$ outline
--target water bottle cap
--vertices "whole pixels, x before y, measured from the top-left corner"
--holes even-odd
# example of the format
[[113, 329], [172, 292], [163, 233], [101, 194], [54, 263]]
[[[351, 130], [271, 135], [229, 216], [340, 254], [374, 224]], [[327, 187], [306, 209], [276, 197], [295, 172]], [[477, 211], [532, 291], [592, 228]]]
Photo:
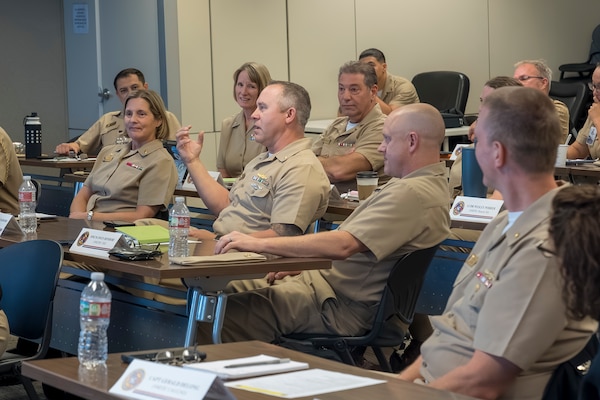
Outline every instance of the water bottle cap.
[[100, 272], [92, 272], [91, 275], [91, 280], [95, 281], [104, 280], [104, 273]]
[[24, 175], [23, 178], [23, 180], [31, 180], [31, 176], [27, 175]]
[[178, 197], [175, 197], [175, 201], [176, 203], [179, 202], [184, 202], [184, 197], [180, 196], [176, 196]]

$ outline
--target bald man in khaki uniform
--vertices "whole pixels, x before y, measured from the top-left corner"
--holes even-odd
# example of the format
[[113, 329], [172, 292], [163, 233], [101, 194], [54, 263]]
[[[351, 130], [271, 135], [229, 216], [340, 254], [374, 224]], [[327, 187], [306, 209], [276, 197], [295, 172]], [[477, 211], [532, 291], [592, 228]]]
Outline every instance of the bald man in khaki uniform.
[[[267, 279], [234, 282], [228, 289], [228, 303], [223, 330], [223, 341], [233, 341], [255, 339], [271, 342], [283, 335], [295, 333], [326, 333], [344, 335], [362, 335], [369, 329], [391, 268], [402, 255], [415, 250], [432, 247], [447, 237], [449, 223], [445, 166], [439, 162], [439, 149], [444, 137], [444, 123], [438, 111], [426, 103], [407, 106], [393, 112], [386, 121], [383, 130], [383, 140], [378, 149], [385, 157], [385, 173], [394, 177], [360, 205], [337, 230], [298, 237], [278, 238], [263, 240], [236, 232], [223, 236], [217, 244], [216, 251], [226, 252], [232, 249], [261, 252], [294, 257], [322, 257], [334, 259], [332, 269], [309, 271], [272, 282]], [[209, 333], [202, 331], [202, 336], [205, 340]]]

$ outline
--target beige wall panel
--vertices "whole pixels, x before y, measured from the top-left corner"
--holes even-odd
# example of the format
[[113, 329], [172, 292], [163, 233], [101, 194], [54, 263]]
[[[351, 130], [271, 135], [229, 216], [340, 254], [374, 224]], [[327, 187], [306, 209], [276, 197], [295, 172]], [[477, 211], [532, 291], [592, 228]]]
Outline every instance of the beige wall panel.
[[233, 86], [233, 73], [243, 62], [254, 61], [267, 65], [273, 79], [288, 80], [286, 17], [286, 5], [284, 1], [278, 0], [212, 0], [210, 4], [211, 16], [213, 73], [215, 120], [215, 129], [220, 131], [222, 119], [239, 112], [240, 108], [234, 100], [232, 92]]
[[356, 0], [356, 31], [358, 52], [370, 47], [376, 47], [383, 51], [386, 56], [389, 72], [410, 79], [419, 72], [438, 70], [451, 70], [463, 72], [470, 78], [471, 87], [467, 109], [468, 113], [477, 112], [480, 89], [488, 78], [487, 2], [480, 0], [458, 0], [447, 2], [436, 0]]
[[210, 35], [209, 0], [179, 0], [177, 4], [177, 14], [179, 30], [177, 39], [179, 47], [179, 80], [178, 85], [181, 95], [181, 105], [182, 125], [192, 125], [194, 130], [214, 130], [213, 122], [212, 83], [212, 75]]
[[311, 119], [327, 119], [335, 117], [338, 108], [337, 91], [337, 78], [339, 67], [345, 62], [356, 58], [354, 0], [288, 0], [289, 20], [289, 42], [290, 80], [304, 86], [310, 94], [312, 106]]
[[554, 76], [558, 81], [559, 73], [558, 66], [566, 63], [587, 61], [592, 31], [600, 21], [600, 2], [596, 0], [571, 0], [567, 1], [557, 0], [489, 0], [490, 8], [490, 53], [491, 75], [512, 75], [514, 63], [522, 59], [542, 58], [546, 60], [554, 72]]
[[2, 79], [0, 85], [0, 125], [14, 141], [24, 142], [24, 132], [23, 121], [24, 117], [34, 111], [40, 115], [42, 124], [42, 140], [43, 152], [52, 154], [56, 144], [65, 140], [68, 136], [65, 50], [63, 29], [62, 2], [57, 0], [52, 1], [22, 0], [20, 1], [0, 1], [0, 48], [2, 52], [2, 61], [0, 65], [0, 75]]
[[[192, 125], [192, 131], [197, 132], [201, 130], [209, 132], [215, 131], [213, 102], [210, 21], [209, 0], [178, 0], [175, 8], [172, 3], [167, 3], [165, 11], [166, 26], [165, 33], [167, 43], [166, 50], [167, 75], [169, 82], [168, 86], [170, 99], [176, 98], [179, 92], [181, 120], [182, 125]], [[208, 139], [201, 155], [202, 161], [212, 170], [216, 164], [216, 147], [214, 138]], [[176, 15], [176, 19], [171, 19], [171, 15]]]

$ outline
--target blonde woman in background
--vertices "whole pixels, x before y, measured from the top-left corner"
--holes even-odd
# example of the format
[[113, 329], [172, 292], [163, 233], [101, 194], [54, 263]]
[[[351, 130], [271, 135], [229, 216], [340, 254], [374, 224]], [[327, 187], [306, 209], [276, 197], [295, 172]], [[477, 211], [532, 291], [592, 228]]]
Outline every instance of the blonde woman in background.
[[233, 93], [234, 99], [242, 109], [239, 113], [223, 120], [222, 124], [219, 149], [217, 159], [217, 169], [224, 178], [236, 178], [241, 174], [246, 164], [255, 157], [266, 150], [263, 145], [254, 141], [253, 133], [254, 123], [251, 117], [257, 106], [256, 104], [258, 96], [271, 80], [270, 73], [264, 65], [254, 62], [247, 62], [238, 68], [233, 75], [234, 81]]

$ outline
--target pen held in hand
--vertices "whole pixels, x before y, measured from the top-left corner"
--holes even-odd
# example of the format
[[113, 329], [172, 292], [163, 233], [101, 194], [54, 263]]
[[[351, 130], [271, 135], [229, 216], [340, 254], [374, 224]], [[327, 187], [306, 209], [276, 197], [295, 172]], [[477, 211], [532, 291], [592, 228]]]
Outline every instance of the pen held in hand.
[[256, 362], [245, 363], [235, 364], [224, 366], [224, 368], [235, 368], [250, 367], [257, 366], [270, 365], [286, 363], [290, 362], [290, 358], [281, 358], [279, 359]]

